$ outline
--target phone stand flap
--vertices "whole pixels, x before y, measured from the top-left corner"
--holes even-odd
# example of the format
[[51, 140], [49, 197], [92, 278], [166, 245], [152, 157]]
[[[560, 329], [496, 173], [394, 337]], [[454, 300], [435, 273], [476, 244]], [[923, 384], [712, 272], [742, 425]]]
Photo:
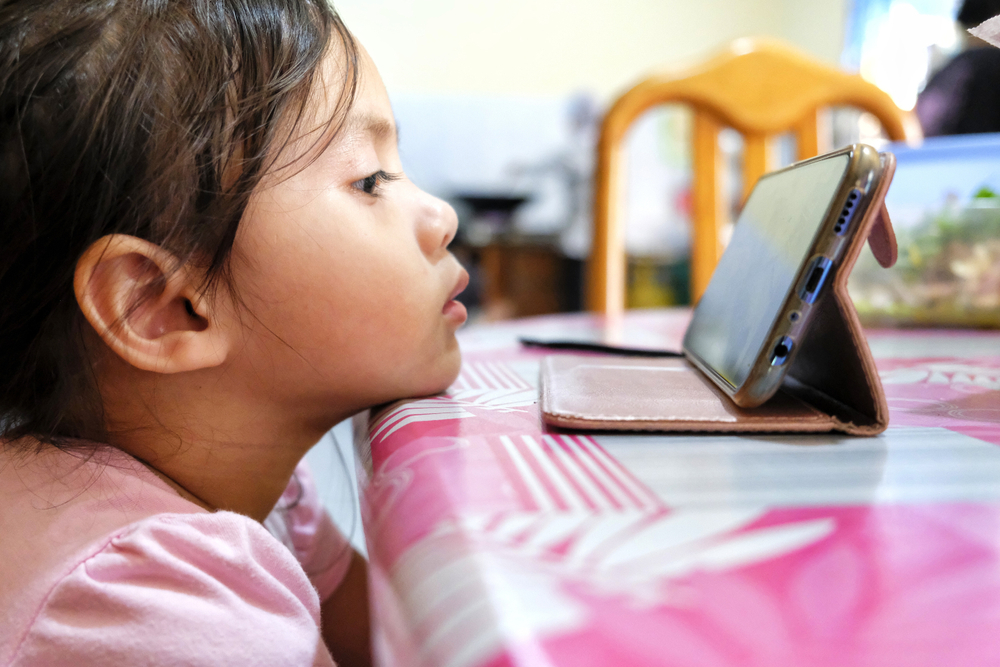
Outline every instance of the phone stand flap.
[[846, 252], [830, 289], [817, 301], [809, 331], [802, 340], [780, 391], [763, 405], [752, 409], [740, 408], [696, 368], [684, 359], [637, 359], [603, 356], [551, 355], [542, 360], [540, 401], [543, 419], [552, 426], [593, 430], [640, 430], [710, 432], [791, 432], [798, 433], [838, 431], [858, 435], [875, 435], [888, 427], [888, 408], [875, 364], [847, 288], [848, 276], [867, 240], [881, 266], [890, 266], [896, 261], [896, 241], [883, 200], [896, 164], [891, 154], [883, 154], [883, 174], [871, 205], [879, 207], [863, 216], [862, 225]]
[[883, 166], [878, 190], [872, 200], [877, 209], [862, 219], [862, 227], [846, 252], [830, 290], [818, 300], [809, 330], [799, 343], [800, 349], [789, 370], [783, 388], [831, 415], [844, 425], [842, 430], [858, 434], [872, 434], [880, 432], [888, 426], [888, 409], [880, 379], [858, 316], [848, 292], [848, 278], [867, 238], [874, 255], [884, 268], [895, 263], [897, 252], [896, 240], [884, 202], [885, 195], [895, 170], [895, 159], [893, 154], [882, 154]]
[[829, 294], [813, 315], [813, 320], [781, 388], [836, 419], [838, 430], [861, 435], [881, 432], [888, 426], [888, 409], [877, 371], [852, 304], [848, 297], [846, 304], [840, 294]]
[[887, 209], [883, 201], [868, 237], [868, 242], [873, 254], [880, 265], [884, 268], [889, 268], [896, 263], [898, 256], [897, 242]]

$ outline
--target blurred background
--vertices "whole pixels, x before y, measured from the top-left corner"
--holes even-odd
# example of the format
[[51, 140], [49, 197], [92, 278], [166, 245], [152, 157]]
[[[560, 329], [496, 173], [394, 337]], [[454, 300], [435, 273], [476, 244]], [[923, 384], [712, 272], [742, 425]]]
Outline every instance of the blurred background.
[[[403, 166], [416, 184], [454, 204], [460, 216], [460, 235], [453, 247], [474, 278], [465, 296], [474, 322], [581, 309], [584, 263], [590, 251], [592, 179], [598, 124], [613, 101], [646, 75], [666, 69], [682, 71], [707, 60], [740, 37], [774, 37], [822, 62], [862, 76], [886, 91], [900, 108], [910, 113], [933, 76], [954, 107], [964, 103], [947, 85], [956, 78], [943, 69], [965, 51], [996, 59], [1000, 51], [972, 43], [956, 19], [962, 3], [952, 0], [446, 0], [334, 0], [345, 21], [376, 61], [390, 94], [398, 122]], [[1000, 324], [1000, 216], [995, 193], [1000, 190], [1000, 134], [927, 140], [920, 149], [895, 146], [900, 166], [888, 203], [901, 238], [899, 267], [887, 272], [863, 256], [851, 288], [859, 309], [873, 321]], [[690, 114], [669, 105], [647, 112], [633, 127], [628, 138], [627, 191], [628, 307], [654, 307], [689, 303], [689, 224], [691, 181]], [[318, 474], [336, 478], [320, 485], [339, 524], [362, 549], [350, 425], [345, 422], [329, 436], [336, 446], [315, 447], [309, 455]], [[847, 109], [829, 109], [820, 114], [820, 151], [827, 151], [858, 140], [883, 144], [875, 118]], [[738, 134], [723, 132], [718, 143], [737, 173], [743, 144]], [[1000, 12], [999, 0], [967, 0], [979, 13], [965, 19], [973, 24]], [[985, 88], [1000, 95], [999, 62]], [[978, 96], [994, 119], [1000, 118], [1000, 103]], [[778, 163], [792, 162], [794, 150], [778, 148]], [[970, 128], [944, 128], [941, 121], [929, 134], [948, 134]], [[739, 204], [739, 184], [733, 180], [733, 207]]]
[[[929, 78], [965, 46], [954, 0], [614, 0], [339, 0], [335, 4], [348, 26], [372, 55], [390, 92], [400, 131], [400, 149], [406, 173], [421, 187], [451, 202], [460, 214], [460, 233], [454, 249], [474, 275], [465, 299], [476, 321], [580, 309], [584, 263], [590, 248], [591, 182], [597, 129], [604, 110], [633, 84], [658, 69], [683, 69], [710, 58], [738, 37], [757, 36], [777, 37], [820, 61], [861, 75], [889, 93], [900, 108], [911, 111]], [[690, 177], [690, 116], [683, 110], [668, 106], [649, 111], [632, 129], [628, 140], [627, 235], [629, 270], [627, 303], [630, 308], [688, 303]], [[879, 127], [873, 118], [852, 111], [831, 109], [821, 117], [820, 152], [856, 141], [879, 142]], [[727, 159], [740, 163], [740, 136], [723, 134], [719, 143]], [[794, 151], [779, 151], [780, 162], [791, 162]]]

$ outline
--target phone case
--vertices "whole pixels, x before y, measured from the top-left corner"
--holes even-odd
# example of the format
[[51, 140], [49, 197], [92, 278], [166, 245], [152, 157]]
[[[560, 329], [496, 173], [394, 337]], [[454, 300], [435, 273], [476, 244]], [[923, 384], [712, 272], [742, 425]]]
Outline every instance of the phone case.
[[896, 165], [892, 154], [886, 154], [882, 178], [867, 213], [846, 252], [829, 290], [817, 303], [810, 328], [799, 343], [800, 348], [777, 395], [757, 408], [740, 408], [686, 359], [640, 359], [619, 357], [554, 355], [544, 358], [541, 369], [541, 409], [544, 421], [552, 426], [592, 430], [643, 430], [650, 431], [807, 433], [838, 431], [855, 435], [876, 435], [888, 426], [888, 409], [878, 374], [847, 287], [848, 277], [866, 240], [881, 266], [888, 267], [896, 262], [896, 241], [883, 200]]

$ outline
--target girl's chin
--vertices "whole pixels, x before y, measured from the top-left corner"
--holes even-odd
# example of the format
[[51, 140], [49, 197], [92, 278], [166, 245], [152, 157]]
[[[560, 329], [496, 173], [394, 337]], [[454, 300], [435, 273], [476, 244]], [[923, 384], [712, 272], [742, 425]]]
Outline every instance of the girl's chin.
[[447, 390], [455, 381], [460, 373], [461, 365], [461, 355], [457, 345], [453, 349], [443, 354], [432, 381], [427, 382], [422, 395], [429, 396], [439, 394]]
[[438, 395], [446, 391], [456, 381], [461, 369], [461, 353], [457, 344], [452, 335], [452, 343], [429, 363], [410, 369], [405, 377], [397, 376], [391, 380], [392, 389], [378, 399], [372, 401], [372, 405], [381, 406], [402, 401], [419, 399]]

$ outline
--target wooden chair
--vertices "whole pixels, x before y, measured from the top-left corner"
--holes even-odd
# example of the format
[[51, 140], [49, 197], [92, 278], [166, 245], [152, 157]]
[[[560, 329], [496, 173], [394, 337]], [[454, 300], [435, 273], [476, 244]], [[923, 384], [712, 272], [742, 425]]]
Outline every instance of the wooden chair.
[[594, 238], [588, 278], [587, 307], [592, 311], [613, 314], [623, 312], [626, 283], [626, 263], [624, 241], [623, 140], [631, 124], [651, 106], [679, 102], [693, 108], [693, 161], [691, 286], [694, 301], [703, 293], [723, 250], [719, 238], [721, 199], [717, 183], [719, 160], [718, 134], [723, 125], [732, 127], [744, 136], [744, 197], [767, 168], [767, 138], [790, 131], [796, 136], [798, 160], [817, 155], [817, 111], [824, 106], [851, 106], [874, 114], [891, 140], [905, 140], [904, 115], [885, 92], [860, 78], [821, 64], [774, 40], [741, 39], [732, 43], [728, 50], [699, 68], [679, 76], [659, 75], [643, 80], [616, 101], [603, 120], [599, 138], [595, 185]]

